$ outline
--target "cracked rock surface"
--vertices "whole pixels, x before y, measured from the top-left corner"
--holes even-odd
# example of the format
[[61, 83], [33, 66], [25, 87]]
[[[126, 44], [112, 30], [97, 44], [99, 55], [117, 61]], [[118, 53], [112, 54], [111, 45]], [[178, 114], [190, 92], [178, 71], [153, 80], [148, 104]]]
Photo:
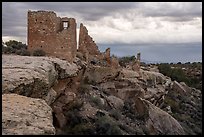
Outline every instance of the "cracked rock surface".
[[15, 94], [5, 94], [3, 95], [2, 96], [2, 133], [8, 135], [40, 135], [51, 134], [55, 134], [55, 129], [53, 125], [52, 111], [51, 107], [47, 105], [47, 104], [44, 100], [40, 99], [31, 98]]
[[44, 99], [47, 95], [49, 91], [50, 87], [52, 87], [56, 81], [57, 79], [61, 79], [76, 76], [78, 72], [78, 68], [79, 69], [77, 65], [73, 63], [71, 64], [66, 61], [58, 59], [59, 58], [43, 57], [26, 57], [14, 55], [2, 55], [2, 94], [7, 93], [14, 93], [26, 96], [37, 98], [42, 98]]

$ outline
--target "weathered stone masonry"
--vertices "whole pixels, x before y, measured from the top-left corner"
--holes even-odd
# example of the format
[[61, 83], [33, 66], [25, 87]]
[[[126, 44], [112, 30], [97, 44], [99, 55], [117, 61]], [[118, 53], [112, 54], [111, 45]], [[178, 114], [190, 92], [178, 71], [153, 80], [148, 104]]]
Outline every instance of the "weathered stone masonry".
[[45, 51], [48, 56], [52, 56], [67, 60], [71, 62], [73, 61], [73, 59], [76, 55], [77, 48], [76, 35], [76, 22], [74, 18], [66, 18], [68, 17], [63, 18], [57, 17], [55, 12], [49, 11], [28, 11], [28, 49], [31, 53], [32, 52], [37, 49], [41, 49]]
[[81, 23], [80, 26], [79, 41], [79, 47], [78, 51], [82, 53], [85, 56], [86, 60], [87, 61], [92, 59], [92, 57], [101, 58], [102, 55], [98, 49], [97, 45], [96, 44], [93, 40], [91, 36], [88, 33], [88, 31], [86, 27]]
[[[69, 18], [65, 17], [63, 18], [57, 17], [56, 13], [52, 11], [28, 11], [28, 49], [31, 53], [35, 50], [40, 49], [44, 51], [45, 51], [47, 56], [51, 56], [66, 60], [70, 62], [73, 62], [73, 60], [76, 55], [77, 50], [76, 31], [76, 22], [74, 18]], [[106, 49], [105, 53], [101, 53], [98, 48], [98, 47], [89, 34], [87, 29], [81, 22], [80, 26], [79, 41], [79, 47], [78, 52], [80, 52], [83, 56], [85, 60], [85, 61], [90, 62], [94, 60], [106, 61], [107, 66], [112, 66], [115, 68], [117, 68], [119, 64], [117, 60], [118, 59], [112, 59], [110, 56], [110, 48]]]

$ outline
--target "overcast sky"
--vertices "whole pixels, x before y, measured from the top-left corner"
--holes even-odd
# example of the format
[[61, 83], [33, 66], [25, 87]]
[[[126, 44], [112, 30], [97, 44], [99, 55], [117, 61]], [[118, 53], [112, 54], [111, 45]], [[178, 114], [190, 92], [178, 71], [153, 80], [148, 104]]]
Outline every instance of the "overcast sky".
[[78, 28], [80, 23], [84, 24], [102, 52], [109, 46], [111, 49], [111, 53], [119, 56], [135, 55], [137, 52], [141, 52], [141, 58], [145, 60], [152, 61], [173, 62], [202, 61], [202, 2], [168, 2], [116, 2], [71, 2], [2, 2], [2, 37], [3, 41], [7, 41], [13, 39], [27, 43], [27, 10], [51, 10], [56, 12], [57, 16], [64, 17], [72, 17], [76, 19]]

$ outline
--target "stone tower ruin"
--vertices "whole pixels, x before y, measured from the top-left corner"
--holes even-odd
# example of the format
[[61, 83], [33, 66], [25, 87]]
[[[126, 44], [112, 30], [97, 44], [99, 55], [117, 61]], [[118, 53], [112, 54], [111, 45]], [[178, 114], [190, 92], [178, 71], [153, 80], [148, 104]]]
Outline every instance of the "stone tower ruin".
[[74, 58], [75, 58], [77, 53], [81, 53], [83, 59], [89, 63], [94, 61], [92, 60], [96, 60], [99, 62], [103, 62], [105, 61], [106, 66], [113, 66], [114, 68], [119, 66], [119, 64], [116, 58], [111, 58], [110, 55], [110, 48], [106, 49], [107, 50], [103, 53], [100, 52], [95, 42], [89, 34], [87, 29], [82, 23], [80, 24], [79, 41], [79, 47], [77, 51], [76, 30], [76, 20], [73, 18], [62, 17], [57, 17], [56, 13], [52, 11], [28, 11], [28, 41], [28, 50], [32, 53], [37, 49], [45, 51], [47, 56], [57, 57], [58, 58], [66, 60], [70, 62], [73, 62]]
[[48, 56], [59, 57], [57, 58], [68, 60], [66, 61], [72, 62], [74, 57], [76, 56], [77, 47], [76, 34], [76, 22], [74, 18], [69, 18], [65, 17], [63, 18], [57, 17], [55, 12], [49, 11], [28, 11], [28, 49], [31, 53], [35, 50], [38, 49], [45, 51]]

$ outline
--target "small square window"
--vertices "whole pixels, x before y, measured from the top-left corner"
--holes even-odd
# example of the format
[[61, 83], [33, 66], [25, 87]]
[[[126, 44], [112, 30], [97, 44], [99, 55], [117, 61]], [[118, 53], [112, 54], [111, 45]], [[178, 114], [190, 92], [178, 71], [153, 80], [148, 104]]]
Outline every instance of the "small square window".
[[68, 28], [68, 22], [63, 22], [63, 28], [66, 29]]

